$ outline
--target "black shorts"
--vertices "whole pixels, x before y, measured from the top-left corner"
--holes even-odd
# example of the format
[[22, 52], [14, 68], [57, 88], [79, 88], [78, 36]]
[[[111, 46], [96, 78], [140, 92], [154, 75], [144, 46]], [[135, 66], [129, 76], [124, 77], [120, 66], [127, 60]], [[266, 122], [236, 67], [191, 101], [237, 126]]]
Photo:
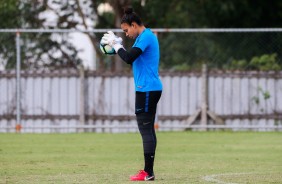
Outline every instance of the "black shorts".
[[135, 108], [135, 114], [144, 113], [156, 114], [157, 104], [161, 96], [162, 91], [156, 91], [140, 92], [136, 91]]

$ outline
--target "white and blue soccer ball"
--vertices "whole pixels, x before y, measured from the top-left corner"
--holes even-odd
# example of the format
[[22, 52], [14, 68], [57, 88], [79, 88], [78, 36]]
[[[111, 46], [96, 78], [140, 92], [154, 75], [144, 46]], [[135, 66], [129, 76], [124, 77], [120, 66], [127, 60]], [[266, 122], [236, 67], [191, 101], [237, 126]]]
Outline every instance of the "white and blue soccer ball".
[[114, 47], [113, 49], [110, 45], [106, 44], [101, 44], [100, 42], [100, 50], [101, 50], [103, 54], [110, 55], [115, 55], [116, 53], [114, 49]]

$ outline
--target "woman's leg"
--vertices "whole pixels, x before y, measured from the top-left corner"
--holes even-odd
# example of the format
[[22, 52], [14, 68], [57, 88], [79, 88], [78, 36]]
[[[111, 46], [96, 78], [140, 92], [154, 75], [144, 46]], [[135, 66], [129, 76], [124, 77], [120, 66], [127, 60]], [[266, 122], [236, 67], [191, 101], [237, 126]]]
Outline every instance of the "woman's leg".
[[153, 170], [155, 154], [156, 149], [157, 141], [156, 135], [154, 127], [155, 120], [155, 116], [158, 102], [161, 96], [161, 91], [152, 91], [150, 92], [136, 92], [136, 114], [139, 131], [142, 137], [144, 156], [144, 160], [145, 164], [144, 169], [150, 176], [154, 176], [154, 172]]
[[157, 142], [154, 126], [155, 115], [147, 113], [139, 113], [141, 114], [137, 114], [137, 119], [139, 131], [142, 137], [143, 147], [144, 154], [144, 158], [145, 164], [144, 169], [150, 176], [154, 176], [154, 172], [153, 169], [154, 163], [155, 153]]

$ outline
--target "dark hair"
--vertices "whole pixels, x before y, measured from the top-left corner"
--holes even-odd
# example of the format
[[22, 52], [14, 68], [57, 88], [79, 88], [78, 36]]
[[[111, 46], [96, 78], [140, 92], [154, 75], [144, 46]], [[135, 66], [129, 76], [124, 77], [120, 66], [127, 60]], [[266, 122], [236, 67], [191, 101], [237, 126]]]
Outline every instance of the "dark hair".
[[126, 7], [125, 9], [124, 7], [124, 14], [121, 20], [121, 24], [124, 23], [126, 23], [130, 25], [134, 22], [138, 24], [139, 25], [143, 25], [141, 18], [137, 15], [138, 14], [132, 11], [134, 10], [130, 7]]

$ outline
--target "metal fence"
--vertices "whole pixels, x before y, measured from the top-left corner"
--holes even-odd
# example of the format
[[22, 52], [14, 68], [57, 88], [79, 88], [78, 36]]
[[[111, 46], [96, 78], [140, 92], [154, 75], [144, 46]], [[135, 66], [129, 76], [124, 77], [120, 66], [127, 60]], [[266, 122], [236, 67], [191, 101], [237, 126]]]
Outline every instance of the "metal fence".
[[[72, 70], [63, 70], [53, 71], [43, 70], [37, 71], [26, 69], [21, 69], [21, 48], [25, 46], [21, 42], [20, 33], [35, 33], [39, 32], [56, 33], [63, 33], [78, 32], [75, 30], [0, 30], [0, 32], [16, 33], [15, 52], [17, 56], [17, 70], [0, 72], [0, 132], [7, 132], [80, 132], [84, 131], [105, 132], [120, 132], [137, 131], [134, 113], [134, 91], [133, 80], [130, 73], [101, 73], [96, 71]], [[156, 127], [159, 131], [192, 129], [201, 130], [230, 128], [234, 130], [256, 130], [265, 131], [281, 129], [282, 120], [282, 73], [278, 71], [266, 72], [214, 70], [209, 71], [205, 70], [196, 72], [173, 72], [161, 72], [161, 76], [164, 86], [163, 94], [158, 107], [158, 113]], [[155, 32], [167, 34], [192, 33], [226, 33], [230, 34], [263, 32], [280, 33], [282, 29], [154, 29]], [[204, 58], [191, 59], [189, 52], [184, 52], [188, 57], [181, 56], [180, 59], [198, 61]], [[215, 62], [224, 58], [217, 55], [210, 54], [210, 60]], [[108, 31], [106, 29], [90, 31], [99, 33]], [[167, 55], [162, 55], [163, 59], [170, 59]], [[160, 40], [161, 47], [164, 42]], [[119, 32], [121, 30], [113, 30]]]
[[[198, 129], [209, 128], [230, 128], [234, 130], [251, 129], [264, 131], [282, 129], [282, 72], [211, 72], [207, 72], [207, 84], [203, 87], [203, 73], [161, 73], [164, 89], [162, 97], [158, 107], [158, 113], [157, 128], [162, 131], [169, 130], [183, 130], [189, 128]], [[82, 75], [78, 70], [68, 70], [66, 71], [44, 72], [21, 72], [21, 80], [20, 107], [22, 132], [71, 132], [84, 131], [107, 132], [116, 132], [137, 131], [134, 113], [134, 91], [133, 80], [130, 74], [111, 74], [87, 71]], [[1, 94], [0, 103], [0, 132], [15, 132], [17, 124], [16, 119], [16, 83], [15, 72], [0, 72], [0, 81]], [[207, 109], [207, 120], [202, 124], [199, 110]], [[224, 123], [218, 123], [213, 119], [213, 115], [218, 117]], [[208, 89], [206, 98], [202, 88]], [[207, 103], [203, 105], [203, 98], [207, 99]]]

